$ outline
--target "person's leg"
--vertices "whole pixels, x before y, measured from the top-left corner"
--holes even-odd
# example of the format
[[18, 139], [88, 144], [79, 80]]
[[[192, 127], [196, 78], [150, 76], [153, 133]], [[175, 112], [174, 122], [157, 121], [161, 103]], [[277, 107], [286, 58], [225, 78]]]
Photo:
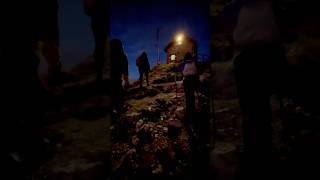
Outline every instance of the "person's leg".
[[114, 85], [111, 91], [111, 95], [113, 110], [117, 111], [115, 112], [120, 112], [122, 110], [123, 104], [123, 88], [121, 82], [121, 80], [113, 80], [112, 83]]
[[195, 99], [194, 95], [194, 91], [192, 85], [192, 79], [189, 77], [185, 78], [185, 79], [183, 83], [184, 83], [184, 89], [186, 105], [186, 113], [190, 115], [191, 114], [193, 114], [194, 110]]
[[142, 88], [143, 84], [143, 70], [142, 72], [141, 68], [139, 68], [139, 78], [140, 84], [140, 88]]
[[147, 71], [146, 70], [145, 74], [147, 85], [148, 87], [149, 85], [149, 77], [148, 76], [149, 72]]
[[260, 171], [266, 169], [261, 166], [267, 165], [270, 158], [272, 143], [271, 114], [270, 99], [270, 95], [268, 91], [268, 86], [267, 75], [268, 68], [265, 63], [266, 62], [265, 58], [261, 56], [261, 52], [259, 53], [258, 49], [253, 49], [242, 53], [235, 61], [235, 71], [236, 81], [240, 105], [243, 117], [243, 136], [245, 156], [245, 164], [248, 171], [256, 169]]
[[191, 112], [193, 116], [195, 112], [195, 84], [196, 86], [195, 82], [195, 78], [193, 76], [192, 79], [190, 81], [190, 87], [189, 85], [190, 89], [190, 102]]
[[95, 42], [94, 57], [95, 64], [97, 75], [97, 79], [98, 83], [102, 82], [103, 78], [103, 73], [105, 58], [105, 47], [107, 40], [107, 32], [105, 22], [101, 22], [97, 17], [96, 19], [94, 15], [91, 19], [91, 23], [94, 37]]

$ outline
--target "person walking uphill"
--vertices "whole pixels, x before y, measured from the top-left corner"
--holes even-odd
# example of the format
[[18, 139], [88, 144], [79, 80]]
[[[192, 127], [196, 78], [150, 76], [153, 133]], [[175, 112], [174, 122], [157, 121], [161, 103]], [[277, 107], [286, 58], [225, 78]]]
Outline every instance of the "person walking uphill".
[[139, 77], [140, 83], [140, 88], [142, 88], [143, 84], [143, 76], [144, 74], [146, 79], [147, 85], [148, 87], [149, 85], [148, 75], [150, 70], [150, 66], [146, 52], [144, 52], [137, 58], [136, 63], [136, 64], [138, 67], [140, 78]]
[[279, 90], [285, 64], [285, 53], [281, 43], [280, 31], [275, 19], [272, 0], [250, 0], [252, 1], [242, 2], [238, 18], [238, 22], [234, 31], [234, 40], [236, 49], [239, 53], [234, 60], [235, 75], [239, 99], [243, 117], [243, 132], [245, 159], [247, 170], [247, 175], [256, 170], [264, 174], [268, 173], [266, 165], [268, 165], [272, 156], [272, 114], [270, 102], [271, 95]]
[[84, 8], [85, 14], [91, 18], [91, 28], [93, 32], [94, 38], [95, 43], [94, 56], [95, 65], [97, 73], [97, 82], [100, 86], [103, 79], [103, 72], [105, 61], [105, 52], [108, 34], [109, 32], [109, 11], [108, 6], [109, 0], [84, 0]]
[[125, 92], [125, 88], [128, 87], [129, 83], [128, 78], [128, 61], [127, 56], [124, 51], [122, 42], [118, 39], [112, 39], [110, 43], [110, 47], [111, 69], [111, 94], [113, 110], [117, 112], [121, 111], [123, 107], [123, 97]]
[[[53, 1], [31, 0], [29, 1], [17, 1], [19, 2], [6, 1], [1, 4], [2, 12], [8, 12], [8, 10], [15, 13], [9, 14], [3, 14], [1, 20], [2, 26], [0, 54], [0, 56], [3, 61], [3, 69], [6, 75], [2, 84], [2, 103], [6, 106], [2, 106], [2, 129], [3, 134], [2, 149], [3, 164], [5, 164], [2, 175], [11, 179], [26, 179], [34, 173], [44, 161], [47, 157], [46, 148], [47, 144], [44, 140], [45, 135], [44, 131], [45, 127], [44, 117], [51, 100], [58, 92], [56, 88], [48, 85], [50, 82], [42, 81], [38, 73], [41, 59], [38, 54], [48, 54], [38, 46], [42, 43], [46, 47], [50, 47], [53, 39], [57, 38], [56, 32], [52, 33], [53, 29], [48, 28], [48, 24], [57, 24], [52, 16], [56, 16], [50, 12], [56, 12], [55, 7], [50, 6]], [[50, 75], [50, 69], [46, 72]]]
[[195, 93], [197, 89], [199, 80], [196, 64], [192, 56], [189, 52], [185, 54], [184, 59], [184, 63], [183, 73], [184, 79], [183, 81], [184, 89], [186, 104], [186, 111], [188, 115], [193, 115], [195, 111]]

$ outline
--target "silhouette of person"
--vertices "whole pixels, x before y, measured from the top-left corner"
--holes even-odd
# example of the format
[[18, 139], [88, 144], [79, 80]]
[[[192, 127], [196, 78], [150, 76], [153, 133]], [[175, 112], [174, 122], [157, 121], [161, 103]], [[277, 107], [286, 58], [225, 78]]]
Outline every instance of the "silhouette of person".
[[150, 66], [148, 58], [146, 52], [143, 52], [138, 58], [136, 62], [136, 64], [138, 67], [140, 78], [139, 76], [140, 84], [141, 89], [143, 85], [143, 76], [144, 74], [146, 79], [147, 85], [148, 87], [149, 85], [149, 80], [148, 75], [150, 70]]
[[[6, 140], [3, 145], [3, 149], [7, 154], [7, 159], [13, 165], [5, 172], [10, 174], [12, 179], [16, 179], [13, 176], [17, 175], [22, 176], [31, 174], [34, 169], [38, 166], [44, 153], [43, 130], [43, 116], [46, 110], [48, 103], [48, 86], [44, 86], [38, 75], [38, 66], [40, 60], [36, 52], [37, 51], [39, 42], [47, 43], [49, 37], [46, 22], [51, 21], [47, 13], [48, 1], [34, 0], [29, 1], [19, 1], [18, 6], [16, 2], [5, 2], [2, 7], [11, 10], [15, 9], [15, 15], [5, 19], [1, 22], [5, 25], [2, 29], [1, 38], [3, 45], [1, 48], [1, 59], [6, 59], [6, 68], [11, 70], [4, 85], [5, 95], [5, 116], [7, 120], [3, 121], [4, 132], [6, 133]], [[17, 168], [18, 166], [22, 169]]]
[[[246, 1], [242, 0], [238, 17], [238, 21], [233, 34], [235, 48], [238, 52], [234, 60], [235, 76], [239, 100], [243, 118], [243, 130], [244, 150], [246, 159], [251, 168], [261, 168], [256, 170], [262, 170], [262, 165], [267, 165], [271, 158], [272, 148], [272, 127], [271, 129], [272, 115], [270, 101], [271, 95], [279, 91], [280, 84], [282, 81], [282, 75], [285, 62], [285, 54], [281, 41], [279, 29], [276, 23], [271, 0], [250, 0]], [[255, 169], [248, 169], [251, 171]]]
[[189, 52], [185, 54], [184, 59], [184, 63], [183, 72], [182, 72], [184, 77], [183, 81], [184, 89], [186, 104], [186, 112], [191, 115], [194, 114], [195, 110], [195, 93], [197, 89], [199, 80], [196, 64], [196, 63], [191, 53], [189, 53]]
[[93, 32], [95, 44], [94, 54], [94, 58], [97, 74], [97, 81], [100, 85], [103, 79], [103, 72], [105, 60], [105, 52], [107, 40], [107, 38], [109, 31], [109, 17], [108, 0], [84, 0], [84, 10], [86, 15], [90, 16], [91, 20], [91, 27]]
[[110, 47], [111, 69], [111, 84], [112, 86], [111, 90], [111, 94], [113, 109], [117, 112], [121, 111], [123, 107], [123, 99], [125, 92], [125, 88], [128, 87], [129, 83], [128, 78], [128, 61], [127, 56], [124, 51], [122, 42], [118, 39], [112, 39], [110, 43]]
[[44, 34], [42, 35], [46, 38], [43, 38], [45, 42], [41, 43], [43, 44], [42, 50], [43, 54], [48, 64], [48, 82], [53, 85], [57, 84], [59, 82], [61, 73], [62, 65], [60, 60], [59, 47], [60, 42], [59, 41], [58, 15], [58, 11], [59, 7], [58, 0], [47, 0], [47, 3], [45, 3], [44, 12], [46, 14], [42, 14], [42, 16], [46, 17], [46, 21], [43, 24]]

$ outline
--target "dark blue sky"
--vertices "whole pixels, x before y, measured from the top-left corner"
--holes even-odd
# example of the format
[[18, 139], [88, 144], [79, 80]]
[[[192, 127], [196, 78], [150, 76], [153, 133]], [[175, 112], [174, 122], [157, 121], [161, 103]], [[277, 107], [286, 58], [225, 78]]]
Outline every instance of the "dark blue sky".
[[84, 14], [83, 5], [83, 0], [59, 0], [59, 15], [60, 37], [60, 42], [61, 60], [63, 64], [66, 68], [70, 68], [78, 64], [82, 61], [93, 52], [94, 45], [93, 36], [90, 26], [90, 21], [89, 17]]
[[151, 66], [153, 66], [156, 62], [157, 55], [156, 42], [156, 30], [158, 26], [160, 29], [160, 50], [162, 62], [165, 62], [166, 55], [163, 49], [178, 32], [183, 32], [197, 40], [199, 47], [198, 52], [209, 55], [210, 47], [210, 35], [208, 10], [209, 6], [205, 1], [199, 1], [191, 0], [187, 1], [177, 0], [175, 1], [171, 0], [140, 0], [126, 1], [122, 0], [122, 2], [118, 1], [112, 1], [111, 6], [111, 38], [118, 38], [123, 41], [125, 50], [128, 56], [129, 62], [129, 74], [131, 79], [138, 77], [138, 72], [135, 63], [136, 58], [144, 51], [147, 52]]
[[[166, 44], [169, 43], [176, 33], [181, 31], [197, 40], [199, 46], [198, 53], [209, 54], [210, 46], [210, 33], [208, 17], [208, 11], [209, 5], [204, 1], [188, 0], [190, 1], [177, 0], [173, 1], [167, 0], [115, 0], [111, 2], [111, 38], [118, 38], [123, 41], [125, 50], [128, 56], [129, 62], [129, 73], [130, 79], [135, 79], [139, 76], [135, 63], [136, 58], [140, 55], [142, 51], [147, 51], [151, 65], [154, 65], [156, 60], [156, 28], [160, 27], [160, 50], [162, 62], [165, 62], [165, 54], [163, 50]], [[59, 0], [60, 6], [59, 18], [61, 47], [60, 45], [62, 63], [67, 69], [79, 63], [92, 53], [94, 45], [92, 33], [90, 27], [90, 19], [83, 12], [83, 0]]]

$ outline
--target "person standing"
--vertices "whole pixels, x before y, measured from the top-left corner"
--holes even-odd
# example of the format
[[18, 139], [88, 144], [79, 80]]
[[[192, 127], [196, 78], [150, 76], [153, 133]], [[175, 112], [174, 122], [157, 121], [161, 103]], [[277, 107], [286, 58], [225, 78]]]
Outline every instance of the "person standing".
[[[37, 53], [39, 43], [43, 42], [45, 46], [50, 46], [51, 38], [57, 38], [50, 34], [52, 29], [48, 28], [48, 24], [55, 24], [51, 17], [55, 15], [48, 12], [49, 5], [52, 1], [33, 0], [29, 1], [23, 1], [15, 2], [7, 1], [2, 4], [2, 13], [9, 9], [11, 13], [14, 12], [14, 16], [7, 14], [0, 19], [3, 25], [1, 36], [2, 44], [0, 51], [0, 56], [4, 61], [6, 69], [10, 71], [4, 79], [2, 98], [4, 101], [5, 106], [3, 110], [5, 119], [3, 122], [2, 130], [5, 134], [5, 140], [3, 146], [8, 163], [13, 165], [5, 168], [5, 173], [10, 173], [11, 179], [21, 179], [25, 176], [30, 176], [34, 170], [38, 168], [45, 155], [45, 146], [43, 130], [44, 130], [44, 121], [43, 117], [50, 102], [50, 97], [56, 95], [56, 88], [47, 85], [50, 83], [41, 81], [38, 74], [38, 70], [40, 59]], [[40, 53], [46, 54], [44, 51]], [[17, 178], [14, 176], [22, 176]]]
[[140, 84], [140, 88], [144, 87], [143, 86], [143, 76], [144, 74], [146, 79], [147, 85], [148, 87], [149, 85], [149, 79], [148, 77], [150, 69], [150, 66], [148, 58], [146, 52], [144, 52], [137, 58], [136, 63], [136, 64], [138, 68], [140, 77], [139, 76]]
[[281, 34], [275, 17], [272, 0], [242, 0], [240, 3], [240, 10], [238, 16], [238, 20], [233, 35], [235, 48], [238, 53], [234, 59], [235, 76], [240, 105], [242, 111], [243, 121], [243, 135], [244, 145], [245, 165], [250, 175], [250, 171], [258, 171], [263, 174], [267, 173], [268, 165], [272, 157], [272, 114], [270, 102], [271, 95], [279, 92], [283, 76], [286, 58], [284, 49], [282, 46]]
[[127, 88], [129, 84], [128, 77], [128, 61], [127, 56], [124, 51], [122, 41], [118, 39], [112, 39], [110, 43], [110, 48], [111, 70], [111, 94], [113, 110], [114, 112], [118, 112], [122, 110], [123, 108], [123, 98], [125, 93], [125, 89]]
[[187, 114], [192, 115], [195, 113], [195, 93], [197, 89], [199, 80], [198, 73], [195, 61], [194, 60], [191, 53], [190, 54], [189, 52], [185, 54], [184, 59], [184, 65], [183, 72], [182, 72], [184, 77], [183, 81], [184, 89], [186, 104], [186, 110]]
[[96, 79], [98, 84], [102, 84], [101, 83], [103, 79], [103, 73], [105, 62], [105, 52], [108, 34], [109, 32], [109, 9], [108, 5], [109, 1], [107, 0], [84, 0], [84, 8], [85, 14], [91, 18], [91, 28], [93, 32], [95, 44], [94, 52], [93, 56], [94, 56], [95, 65], [97, 73], [97, 79]]

